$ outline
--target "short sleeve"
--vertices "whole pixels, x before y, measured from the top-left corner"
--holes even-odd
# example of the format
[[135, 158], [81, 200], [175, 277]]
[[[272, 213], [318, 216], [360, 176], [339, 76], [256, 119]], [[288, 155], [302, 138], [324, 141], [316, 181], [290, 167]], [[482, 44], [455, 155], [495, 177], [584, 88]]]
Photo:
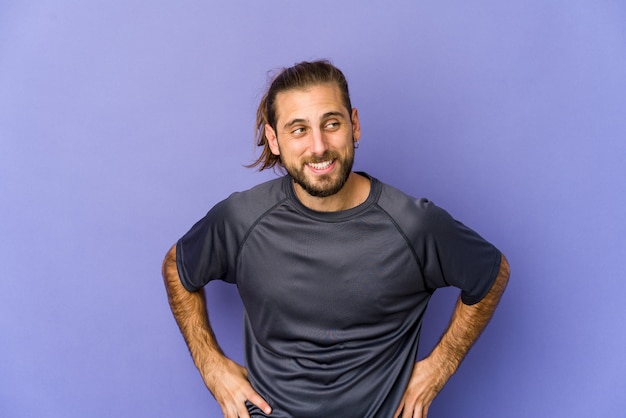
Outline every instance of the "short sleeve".
[[194, 291], [199, 289], [212, 280], [221, 280], [231, 283], [237, 283], [237, 259], [241, 248], [250, 230], [260, 218], [282, 203], [285, 198], [283, 186], [289, 183], [289, 178], [285, 176], [258, 185], [247, 191], [233, 193], [227, 198], [216, 205], [177, 242], [176, 248], [178, 272], [182, 283], [187, 290]]
[[447, 212], [428, 201], [424, 200], [420, 203], [425, 210], [424, 217], [424, 233], [422, 247], [418, 254], [422, 259], [424, 274], [427, 283], [434, 288], [448, 286], [458, 287], [462, 291], [461, 296], [464, 303], [469, 305], [479, 302], [489, 291], [498, 274], [501, 258], [500, 251], [474, 231], [452, 217]]
[[221, 202], [209, 211], [207, 215], [199, 221], [177, 242], [176, 249], [178, 274], [184, 287], [190, 291], [195, 291], [201, 288], [210, 281], [216, 279], [224, 279], [232, 262], [228, 257], [232, 257], [236, 250], [228, 247], [232, 244], [232, 239], [229, 235], [227, 221], [224, 215], [226, 211], [225, 202]]

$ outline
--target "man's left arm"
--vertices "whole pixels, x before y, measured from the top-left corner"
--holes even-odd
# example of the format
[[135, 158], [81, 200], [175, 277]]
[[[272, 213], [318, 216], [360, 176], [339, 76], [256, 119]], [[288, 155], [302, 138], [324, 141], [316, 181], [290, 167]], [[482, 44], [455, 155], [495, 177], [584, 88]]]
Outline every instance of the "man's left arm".
[[472, 305], [467, 305], [462, 302], [460, 296], [457, 302], [449, 325], [438, 343], [428, 357], [420, 361], [416, 362], [410, 379], [400, 404], [393, 418], [399, 417], [426, 418], [431, 403], [457, 369], [465, 356], [491, 318], [506, 287], [510, 275], [509, 266], [506, 258], [502, 255], [499, 272], [490, 290], [481, 301]]

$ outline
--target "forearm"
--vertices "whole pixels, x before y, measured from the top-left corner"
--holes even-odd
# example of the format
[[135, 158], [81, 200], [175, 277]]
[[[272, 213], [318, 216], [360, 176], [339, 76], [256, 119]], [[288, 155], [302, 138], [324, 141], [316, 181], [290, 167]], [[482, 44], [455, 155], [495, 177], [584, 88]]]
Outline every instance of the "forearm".
[[220, 361], [224, 355], [217, 342], [208, 319], [205, 297], [203, 291], [189, 292], [182, 286], [176, 264], [176, 252], [174, 246], [167, 254], [163, 264], [163, 276], [171, 310], [186, 342], [195, 364], [200, 371], [213, 369], [216, 362]]
[[415, 363], [412, 374], [402, 399], [394, 415], [395, 418], [401, 417], [406, 415], [423, 418], [427, 417], [429, 408], [433, 400], [454, 373], [469, 350], [489, 321], [495, 310], [507, 284], [509, 276], [509, 267], [506, 259], [503, 255], [499, 271], [495, 281], [487, 295], [479, 302], [473, 305], [466, 305], [459, 299], [454, 310], [451, 321], [439, 342], [428, 357]]
[[163, 264], [163, 276], [170, 306], [179, 327], [187, 344], [192, 357], [207, 387], [219, 404], [225, 418], [249, 418], [246, 400], [260, 408], [267, 414], [271, 414], [271, 407], [252, 387], [248, 381], [246, 369], [226, 357], [218, 345], [208, 319], [205, 297], [203, 291], [193, 292], [187, 291], [181, 283], [176, 264], [176, 250], [174, 246], [167, 254]]
[[455, 372], [473, 344], [478, 338], [490, 320], [507, 285], [509, 276], [509, 265], [503, 254], [498, 275], [490, 290], [481, 301], [473, 305], [465, 305], [459, 297], [450, 322], [440, 341], [429, 356], [429, 360], [439, 365], [441, 371], [445, 376], [445, 381]]

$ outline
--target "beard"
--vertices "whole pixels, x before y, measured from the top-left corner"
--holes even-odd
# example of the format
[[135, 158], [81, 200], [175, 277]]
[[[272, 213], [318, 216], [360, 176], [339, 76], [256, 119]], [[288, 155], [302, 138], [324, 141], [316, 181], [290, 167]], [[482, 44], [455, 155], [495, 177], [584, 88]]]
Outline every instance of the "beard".
[[[301, 187], [310, 195], [314, 197], [327, 197], [335, 194], [341, 190], [345, 184], [352, 170], [354, 159], [354, 151], [344, 158], [342, 158], [336, 153], [331, 151], [327, 151], [320, 157], [312, 158], [304, 162], [301, 166], [289, 165], [285, 164], [284, 167], [295, 183]], [[306, 169], [305, 165], [309, 163], [317, 163], [330, 160], [335, 160], [337, 171], [331, 174], [316, 176], [316, 181], [312, 181], [306, 174]]]

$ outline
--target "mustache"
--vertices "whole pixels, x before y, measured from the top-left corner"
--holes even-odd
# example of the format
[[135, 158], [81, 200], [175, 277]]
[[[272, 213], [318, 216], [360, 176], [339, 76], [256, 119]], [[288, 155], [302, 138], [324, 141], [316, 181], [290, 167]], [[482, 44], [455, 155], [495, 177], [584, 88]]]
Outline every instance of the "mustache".
[[326, 151], [321, 156], [317, 156], [311, 157], [305, 160], [304, 164], [314, 163], [314, 164], [337, 159], [340, 157], [339, 154], [333, 151]]

